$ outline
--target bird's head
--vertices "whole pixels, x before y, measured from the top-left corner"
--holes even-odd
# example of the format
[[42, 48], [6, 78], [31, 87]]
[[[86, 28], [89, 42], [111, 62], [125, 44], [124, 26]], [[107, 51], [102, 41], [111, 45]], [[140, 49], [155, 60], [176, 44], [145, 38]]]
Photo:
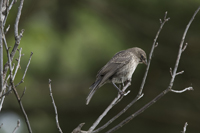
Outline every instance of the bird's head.
[[139, 63], [142, 64], [148, 65], [147, 64], [147, 57], [145, 52], [141, 49], [136, 47], [135, 50], [137, 54], [136, 54], [139, 59]]
[[145, 52], [144, 54], [140, 54], [140, 59], [139, 63], [142, 63], [140, 64], [145, 63], [143, 64], [147, 65], [147, 60]]

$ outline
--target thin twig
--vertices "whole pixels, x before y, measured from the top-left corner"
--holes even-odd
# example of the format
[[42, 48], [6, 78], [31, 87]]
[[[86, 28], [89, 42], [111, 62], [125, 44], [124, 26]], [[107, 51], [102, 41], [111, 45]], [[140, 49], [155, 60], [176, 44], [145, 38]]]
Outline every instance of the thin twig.
[[200, 9], [200, 6], [195, 12], [193, 16], [189, 22], [184, 32], [181, 43], [180, 44], [179, 50], [177, 58], [175, 65], [175, 67], [172, 74], [173, 74], [171, 80], [167, 89], [162, 92], [151, 101], [144, 106], [136, 112], [132, 114], [132, 115], [128, 117], [117, 125], [105, 133], [111, 133], [117, 130], [134, 118], [138, 115], [140, 114], [152, 105], [162, 97], [170, 91], [171, 91], [174, 81], [174, 80], [176, 76], [177, 70], [179, 63], [182, 52], [183, 45], [185, 38], [185, 37], [190, 26], [196, 15]]
[[17, 123], [17, 125], [13, 131], [13, 133], [15, 133], [20, 126], [20, 120], [18, 120]]
[[14, 3], [15, 5], [16, 1], [17, 0], [12, 0], [12, 1], [8, 9], [11, 10], [11, 9]]
[[176, 75], [176, 76], [184, 73], [184, 71], [179, 71], [181, 72], [177, 72]]
[[171, 92], [178, 93], [182, 93], [186, 91], [189, 91], [194, 90], [193, 87], [188, 87], [182, 90], [175, 90], [171, 89]]
[[[20, 6], [18, 7], [18, 11], [17, 16], [15, 21], [14, 30], [15, 37], [17, 40], [19, 36], [18, 33], [18, 27], [20, 18], [23, 5], [24, 1], [25, 0], [21, 0], [20, 2]], [[19, 38], [19, 40], [20, 40], [20, 39]]]
[[160, 33], [164, 25], [169, 19], [168, 17], [167, 19], [167, 12], [165, 12], [164, 20], [162, 21], [161, 19], [160, 22], [162, 22], [158, 31], [155, 38], [152, 46], [151, 51], [149, 55], [148, 65], [147, 66], [146, 71], [144, 75], [142, 83], [139, 91], [138, 94], [135, 99], [132, 100], [131, 103], [130, 103], [121, 111], [115, 116], [110, 120], [102, 126], [96, 130], [94, 132], [96, 133], [104, 129], [105, 128], [115, 120], [129, 109], [134, 103], [140, 99], [143, 95], [142, 93], [143, 89], [147, 76], [149, 70], [150, 64], [154, 50], [158, 45], [157, 40]]
[[183, 129], [182, 133], [186, 133], [186, 128], [187, 130], [188, 123], [186, 122], [183, 128]]
[[60, 133], [63, 133], [60, 127], [58, 117], [57, 108], [54, 100], [52, 91], [51, 86], [51, 81], [49, 78], [49, 84], [50, 96], [52, 100], [52, 103], [54, 108], [55, 114], [56, 124], [58, 129]]
[[26, 68], [23, 76], [21, 81], [14, 87], [16, 87], [22, 83], [23, 83], [28, 69], [31, 61], [31, 58], [33, 54], [33, 52], [31, 52], [31, 54]]
[[20, 48], [19, 51], [19, 57], [17, 61], [18, 61], [15, 71], [14, 75], [13, 76], [13, 80], [14, 80], [18, 70], [20, 66], [21, 56], [22, 48]]
[[158, 43], [157, 42], [158, 37], [164, 25], [168, 20], [169, 22], [169, 19], [171, 18], [167, 17], [167, 12], [166, 10], [165, 14], [163, 22], [162, 22], [158, 31], [156, 35], [152, 46], [151, 51], [149, 55], [148, 65], [147, 66], [145, 74], [143, 78], [143, 79], [138, 95], [138, 97], [141, 95], [144, 87], [144, 85], [146, 81], [147, 75], [149, 70], [150, 64], [152, 57], [155, 47], [157, 47]]

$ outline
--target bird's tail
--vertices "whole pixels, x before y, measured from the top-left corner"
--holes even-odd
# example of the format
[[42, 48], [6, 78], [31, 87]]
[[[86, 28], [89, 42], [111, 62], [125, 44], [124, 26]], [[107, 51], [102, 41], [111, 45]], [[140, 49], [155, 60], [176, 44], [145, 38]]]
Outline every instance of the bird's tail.
[[92, 97], [96, 91], [99, 87], [100, 81], [101, 83], [102, 78], [100, 78], [96, 80], [90, 87], [91, 90], [89, 94], [86, 99], [86, 105], [88, 105]]

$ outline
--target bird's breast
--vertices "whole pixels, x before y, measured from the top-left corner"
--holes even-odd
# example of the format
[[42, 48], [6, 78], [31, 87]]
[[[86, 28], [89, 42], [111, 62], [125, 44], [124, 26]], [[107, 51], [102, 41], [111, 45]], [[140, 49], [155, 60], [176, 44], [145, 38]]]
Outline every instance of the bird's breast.
[[113, 82], [118, 83], [123, 83], [128, 80], [131, 80], [133, 74], [139, 62], [137, 60], [133, 59], [132, 60], [119, 69], [117, 73], [114, 75], [113, 74], [112, 80]]

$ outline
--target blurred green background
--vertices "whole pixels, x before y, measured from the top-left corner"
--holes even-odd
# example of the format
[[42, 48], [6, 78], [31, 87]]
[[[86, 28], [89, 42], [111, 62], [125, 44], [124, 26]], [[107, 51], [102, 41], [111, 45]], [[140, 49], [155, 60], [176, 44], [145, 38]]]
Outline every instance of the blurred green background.
[[[88, 0], [84, 1], [80, 0], [31, 0], [25, 0], [19, 27], [19, 29], [25, 29], [19, 48], [22, 47], [24, 55], [21, 60], [21, 67], [14, 83], [18, 83], [21, 79], [27, 64], [31, 51], [34, 53], [24, 83], [17, 88], [20, 95], [26, 85], [27, 90], [23, 98], [23, 105], [28, 115], [33, 132], [38, 133], [55, 133], [59, 131], [56, 127], [54, 109], [49, 94], [48, 79], [52, 79], [52, 86], [54, 98], [57, 106], [60, 125], [64, 133], [69, 133], [82, 122], [86, 123], [82, 130], [87, 130], [108, 105], [117, 94], [116, 90], [112, 85], [107, 84], [97, 91], [88, 106], [85, 105], [85, 100], [89, 92], [89, 86], [94, 82], [96, 74], [101, 67], [117, 52], [132, 47], [140, 47], [149, 55], [152, 44], [160, 24], [159, 19], [164, 17], [165, 10], [169, 13], [170, 21], [166, 23], [158, 39], [159, 46], [155, 50], [152, 62], [143, 92], [145, 96], [131, 107], [128, 111], [102, 132], [104, 132], [111, 128], [146, 104], [161, 92], [166, 89], [170, 81], [169, 67], [174, 67], [180, 42], [185, 28], [193, 14], [200, 4], [200, 0], [175, 0], [171, 1], [167, 0], [142, 0], [138, 1], [128, 0]], [[115, 133], [130, 133], [134, 132], [141, 133], [153, 132], [172, 133], [179, 133], [182, 129], [186, 120], [189, 125], [187, 129], [187, 133], [200, 133], [200, 58], [200, 13], [199, 11], [186, 36], [186, 41], [189, 45], [181, 57], [180, 64], [178, 71], [185, 70], [184, 74], [177, 76], [174, 83], [173, 89], [180, 90], [192, 85], [195, 91], [188, 91], [181, 94], [169, 93], [148, 109]], [[15, 97], [13, 93], [6, 97], [0, 116], [0, 123], [5, 123], [0, 131], [2, 133], [12, 132], [17, 123], [18, 118], [22, 121], [18, 132], [26, 133], [27, 131], [23, 116]], [[131, 93], [127, 96], [115, 107], [110, 111], [100, 124], [101, 125], [107, 121], [120, 111], [137, 95], [146, 67], [145, 65], [139, 65], [133, 75], [131, 88]], [[14, 42], [13, 27], [19, 2], [14, 5], [9, 15], [7, 24], [12, 25], [7, 35], [8, 45], [13, 46]], [[4, 61], [7, 60], [6, 55]]]

